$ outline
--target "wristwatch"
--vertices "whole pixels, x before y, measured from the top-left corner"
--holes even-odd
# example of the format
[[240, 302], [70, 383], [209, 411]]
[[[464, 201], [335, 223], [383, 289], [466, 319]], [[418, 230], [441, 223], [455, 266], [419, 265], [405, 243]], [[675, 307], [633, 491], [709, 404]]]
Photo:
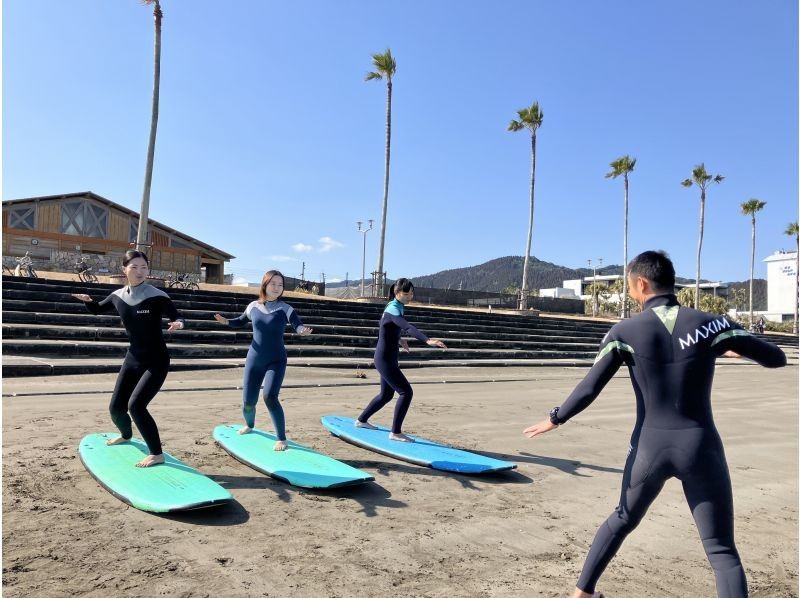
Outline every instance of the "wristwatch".
[[549, 418], [551, 423], [555, 425], [560, 425], [564, 423], [564, 421], [560, 420], [558, 416], [559, 409], [558, 405], [549, 412]]

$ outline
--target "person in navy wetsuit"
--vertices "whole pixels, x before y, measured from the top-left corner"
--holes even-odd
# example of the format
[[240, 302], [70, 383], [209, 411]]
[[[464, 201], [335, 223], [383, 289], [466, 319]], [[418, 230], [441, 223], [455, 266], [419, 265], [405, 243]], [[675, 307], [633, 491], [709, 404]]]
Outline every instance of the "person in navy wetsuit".
[[87, 309], [95, 315], [116, 309], [128, 334], [130, 343], [111, 398], [110, 411], [112, 420], [122, 435], [106, 442], [110, 445], [126, 442], [132, 438], [131, 417], [136, 425], [149, 449], [150, 455], [138, 463], [138, 468], [164, 463], [159, 433], [155, 421], [147, 410], [148, 405], [159, 391], [168, 373], [170, 360], [162, 330], [162, 318], [169, 318], [169, 331], [184, 329], [184, 325], [168, 295], [162, 291], [146, 283], [149, 267], [147, 256], [143, 252], [131, 250], [126, 252], [123, 262], [123, 271], [128, 281], [128, 285], [112, 293], [100, 302], [95, 302], [88, 294], [74, 294], [73, 297], [83, 301]]
[[245, 425], [238, 433], [243, 434], [251, 432], [255, 424], [255, 414], [259, 391], [263, 380], [265, 402], [272, 419], [277, 439], [273, 450], [280, 451], [287, 449], [284, 412], [278, 398], [286, 370], [287, 358], [283, 337], [287, 324], [292, 326], [299, 335], [312, 334], [312, 329], [303, 325], [294, 309], [281, 300], [284, 290], [284, 277], [278, 270], [269, 270], [263, 277], [258, 300], [250, 303], [240, 317], [227, 319], [219, 314], [213, 315], [217, 321], [233, 328], [241, 328], [252, 321], [253, 333], [252, 342], [247, 354], [244, 373], [243, 390], [243, 414]]
[[680, 480], [714, 574], [718, 597], [737, 598], [747, 596], [746, 578], [734, 540], [734, 518], [731, 482], [722, 443], [712, 418], [711, 393], [716, 358], [723, 355], [748, 358], [770, 369], [786, 365], [786, 355], [777, 346], [753, 336], [724, 317], [680, 306], [674, 293], [675, 268], [663, 252], [648, 251], [634, 258], [628, 268], [630, 296], [642, 306], [642, 313], [613, 326], [603, 340], [593, 367], [562, 405], [553, 409], [548, 418], [523, 431], [530, 438], [554, 429], [587, 408], [622, 365], [627, 365], [636, 398], [637, 417], [623, 474], [621, 498], [615, 510], [597, 532], [572, 598], [587, 598], [594, 595], [596, 583], [626, 537], [640, 522], [668, 479], [674, 477]]
[[413, 443], [413, 439], [402, 433], [402, 424], [410, 406], [413, 395], [412, 387], [400, 369], [398, 362], [400, 346], [409, 353], [408, 342], [400, 336], [405, 333], [431, 346], [447, 349], [445, 343], [436, 339], [430, 339], [403, 318], [405, 305], [414, 298], [414, 284], [408, 279], [400, 278], [390, 288], [391, 300], [386, 307], [382, 315], [379, 327], [379, 336], [374, 358], [375, 366], [381, 377], [380, 393], [370, 402], [355, 422], [356, 427], [375, 429], [368, 420], [392, 399], [396, 391], [399, 395], [395, 410], [389, 439]]

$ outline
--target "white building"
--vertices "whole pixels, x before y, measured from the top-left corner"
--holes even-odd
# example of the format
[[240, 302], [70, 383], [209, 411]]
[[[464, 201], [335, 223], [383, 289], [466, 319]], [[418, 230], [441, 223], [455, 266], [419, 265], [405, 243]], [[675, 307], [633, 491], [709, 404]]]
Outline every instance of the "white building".
[[778, 322], [792, 318], [795, 310], [795, 283], [797, 252], [791, 252], [777, 251], [763, 260], [767, 265], [767, 284], [768, 302], [767, 311], [764, 315], [767, 319]]

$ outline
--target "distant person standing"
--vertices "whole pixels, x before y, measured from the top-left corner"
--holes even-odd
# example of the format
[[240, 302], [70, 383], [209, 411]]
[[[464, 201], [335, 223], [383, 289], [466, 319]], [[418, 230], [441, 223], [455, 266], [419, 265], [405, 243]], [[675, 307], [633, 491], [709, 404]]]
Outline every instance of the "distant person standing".
[[628, 367], [636, 398], [637, 418], [623, 475], [620, 501], [614, 512], [598, 530], [572, 598], [588, 598], [594, 595], [597, 581], [629, 533], [635, 529], [669, 478], [680, 479], [709, 561], [714, 571], [718, 597], [741, 598], [747, 596], [746, 578], [734, 540], [734, 518], [731, 482], [722, 443], [713, 421], [711, 405], [711, 390], [716, 358], [726, 354], [747, 357], [766, 367], [775, 368], [786, 365], [786, 356], [777, 346], [757, 338], [723, 317], [680, 306], [674, 293], [675, 270], [668, 257], [660, 252], [648, 251], [634, 258], [628, 267], [630, 297], [642, 306], [642, 313], [614, 325], [603, 340], [593, 368], [562, 405], [553, 409], [548, 418], [523, 431], [530, 438], [553, 430], [587, 408], [623, 364]]
[[386, 405], [393, 398], [395, 391], [399, 395], [395, 409], [391, 431], [389, 439], [413, 443], [413, 439], [402, 433], [402, 425], [411, 403], [414, 391], [399, 367], [399, 347], [409, 352], [408, 342], [400, 337], [405, 333], [431, 346], [447, 349], [445, 343], [436, 339], [430, 339], [404, 318], [404, 306], [414, 298], [414, 287], [412, 282], [405, 278], [400, 278], [389, 288], [392, 299], [387, 305], [382, 315], [379, 327], [379, 336], [374, 358], [375, 367], [381, 377], [380, 391], [357, 418], [354, 426], [372, 429], [376, 428], [367, 422], [371, 417]]

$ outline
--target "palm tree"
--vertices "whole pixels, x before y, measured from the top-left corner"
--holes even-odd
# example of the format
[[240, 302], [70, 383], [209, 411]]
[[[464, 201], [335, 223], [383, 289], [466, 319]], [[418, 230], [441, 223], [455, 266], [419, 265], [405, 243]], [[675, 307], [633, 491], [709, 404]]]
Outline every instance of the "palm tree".
[[616, 178], [623, 175], [624, 185], [624, 241], [623, 274], [622, 304], [621, 317], [623, 318], [627, 317], [628, 313], [627, 307], [628, 303], [627, 295], [628, 233], [628, 202], [629, 180], [628, 176], [634, 169], [636, 162], [636, 158], [631, 158], [628, 154], [617, 159], [610, 163], [611, 171], [606, 174], [604, 178]]
[[752, 198], [740, 205], [742, 214], [751, 216], [752, 229], [751, 238], [751, 255], [750, 274], [749, 297], [749, 320], [752, 329], [754, 323], [753, 316], [753, 289], [754, 267], [755, 246], [756, 232], [756, 213], [763, 209], [767, 202]]
[[534, 197], [536, 154], [536, 134], [543, 121], [543, 112], [537, 102], [533, 102], [531, 106], [517, 111], [520, 120], [511, 120], [507, 128], [508, 131], [515, 132], [525, 129], [529, 130], [531, 134], [531, 163], [530, 186], [530, 203], [529, 222], [526, 249], [523, 270], [522, 286], [520, 292], [520, 309], [527, 309], [528, 273], [528, 267], [531, 249], [534, 215]]
[[692, 172], [692, 177], [684, 180], [681, 184], [685, 187], [691, 187], [693, 184], [699, 187], [701, 191], [700, 206], [700, 223], [698, 247], [697, 252], [696, 275], [695, 294], [694, 301], [695, 303], [694, 308], [699, 310], [700, 294], [699, 290], [701, 255], [704, 227], [704, 219], [705, 201], [707, 188], [710, 183], [721, 183], [724, 178], [722, 175], [712, 175], [706, 172], [703, 162], [699, 165], [695, 166]]
[[372, 54], [372, 62], [375, 70], [367, 73], [364, 81], [377, 80], [386, 80], [387, 88], [386, 131], [385, 162], [384, 190], [382, 210], [380, 240], [378, 258], [374, 280], [374, 289], [377, 289], [376, 293], [383, 294], [383, 272], [384, 252], [388, 199], [390, 163], [391, 125], [391, 111], [393, 78], [396, 71], [396, 62], [392, 55], [389, 47], [385, 52]]
[[797, 221], [788, 224], [784, 234], [794, 237], [796, 242], [796, 253], [795, 276], [795, 292], [794, 296], [795, 302], [795, 310], [793, 324], [793, 333], [798, 333], [798, 302], [800, 298], [800, 228]]
[[154, 80], [152, 100], [151, 123], [143, 192], [136, 243], [136, 249], [142, 251], [147, 248], [147, 233], [150, 193], [152, 177], [159, 104], [161, 40], [161, 25], [163, 14], [161, 10], [159, 0], [141, 0], [146, 5], [154, 4], [155, 36], [154, 59]]

